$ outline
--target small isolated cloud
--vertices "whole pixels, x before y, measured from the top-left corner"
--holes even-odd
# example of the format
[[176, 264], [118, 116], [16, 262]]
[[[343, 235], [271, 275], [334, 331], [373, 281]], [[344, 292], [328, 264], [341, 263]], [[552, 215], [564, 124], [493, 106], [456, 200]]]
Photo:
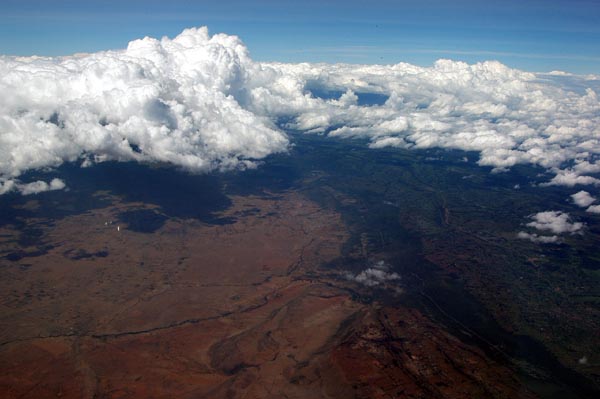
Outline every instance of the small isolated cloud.
[[544, 211], [531, 216], [532, 221], [526, 225], [541, 231], [549, 231], [555, 234], [570, 233], [572, 234], [580, 231], [584, 225], [580, 222], [571, 222], [569, 214], [558, 211]]
[[400, 275], [394, 272], [389, 272], [389, 267], [383, 260], [375, 263], [372, 267], [366, 269], [356, 275], [349, 273], [345, 274], [348, 280], [354, 281], [369, 287], [375, 287], [390, 281], [395, 281], [401, 279]]
[[586, 212], [597, 214], [600, 214], [600, 205], [592, 205], [597, 199], [589, 194], [589, 193], [585, 191], [581, 191], [572, 195], [573, 202], [577, 205], [581, 207], [587, 207]]
[[600, 205], [595, 205], [587, 208], [586, 212], [597, 214], [600, 214]]
[[60, 190], [65, 189], [66, 185], [63, 180], [56, 178], [48, 183], [40, 180], [32, 183], [18, 185], [18, 189], [22, 195], [28, 195], [37, 194], [42, 192]]
[[66, 185], [63, 180], [56, 178], [48, 183], [40, 180], [29, 183], [22, 183], [15, 179], [10, 180], [0, 181], [0, 195], [15, 191], [23, 195], [30, 195], [37, 194], [42, 192], [60, 190], [64, 189]]
[[568, 213], [557, 211], [545, 211], [530, 216], [531, 221], [525, 225], [537, 230], [552, 233], [552, 235], [543, 235], [530, 232], [522, 231], [517, 234], [517, 237], [521, 239], [526, 239], [538, 243], [556, 243], [561, 241], [559, 235], [565, 233], [574, 234], [579, 232], [583, 229], [584, 224], [580, 222], [572, 222]]
[[529, 233], [522, 231], [517, 234], [517, 238], [523, 239], [527, 239], [533, 242], [540, 243], [556, 243], [559, 241], [559, 237], [556, 235], [548, 236], [544, 235], [540, 235], [533, 233]]
[[540, 184], [543, 186], [560, 186], [573, 187], [577, 185], [587, 185], [600, 186], [600, 179], [591, 176], [581, 175], [578, 172], [570, 170], [561, 170], [556, 172], [557, 174], [548, 182]]
[[596, 199], [590, 195], [590, 193], [582, 190], [570, 196], [575, 204], [580, 207], [587, 207], [596, 201]]

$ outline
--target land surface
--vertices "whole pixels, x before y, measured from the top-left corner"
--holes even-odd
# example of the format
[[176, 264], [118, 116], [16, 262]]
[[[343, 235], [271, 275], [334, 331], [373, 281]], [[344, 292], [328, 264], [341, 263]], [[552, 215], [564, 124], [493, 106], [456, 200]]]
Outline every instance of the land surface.
[[[463, 160], [465, 153], [422, 153], [372, 150], [325, 139], [298, 137], [293, 156], [274, 157], [258, 170], [214, 176], [192, 176], [168, 167], [113, 163], [85, 169], [68, 166], [61, 169], [71, 190], [32, 197], [0, 196], [0, 397], [7, 398], [287, 398], [593, 398], [598, 391], [598, 330], [598, 221], [587, 214], [585, 235], [568, 237], [562, 245], [545, 246], [515, 239], [525, 214], [564, 207], [565, 191], [548, 187], [543, 193], [523, 185], [540, 171], [522, 169], [501, 177]], [[363, 271], [376, 269], [386, 278], [365, 280], [359, 277]], [[516, 182], [526, 188], [515, 191]]]

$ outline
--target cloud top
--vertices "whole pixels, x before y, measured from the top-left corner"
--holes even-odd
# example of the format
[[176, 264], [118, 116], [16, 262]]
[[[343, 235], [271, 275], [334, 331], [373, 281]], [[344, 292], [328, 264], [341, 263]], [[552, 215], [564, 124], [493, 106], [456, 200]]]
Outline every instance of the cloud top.
[[129, 43], [127, 49], [79, 56], [56, 58], [24, 57], [0, 57], [0, 176], [15, 178], [27, 170], [60, 165], [64, 161], [85, 160], [86, 164], [107, 160], [124, 160], [168, 162], [192, 171], [205, 171], [253, 166], [255, 161], [272, 153], [286, 150], [288, 143], [285, 134], [273, 128], [268, 119], [244, 109], [236, 99], [246, 86], [250, 75], [260, 68], [249, 59], [246, 49], [237, 37], [224, 35], [209, 36], [207, 28], [187, 29], [172, 40], [146, 38]]
[[[549, 184], [572, 186], [578, 184], [600, 184], [600, 180], [594, 176], [600, 173], [600, 104], [597, 94], [598, 84], [593, 77], [570, 76], [558, 82], [552, 75], [538, 75], [513, 69], [494, 61], [472, 64], [439, 59], [432, 67], [420, 67], [403, 63], [387, 66], [378, 65], [270, 64], [279, 74], [279, 81], [297, 80], [296, 84], [286, 84], [287, 92], [277, 91], [277, 96], [285, 96], [290, 100], [275, 108], [270, 96], [255, 97], [253, 104], [264, 112], [267, 108], [296, 116], [288, 126], [303, 131], [325, 133], [333, 136], [369, 139], [371, 148], [389, 147], [418, 148], [440, 147], [480, 152], [479, 164], [502, 171], [519, 164], [537, 164], [556, 174]], [[376, 93], [388, 95], [388, 100], [380, 106], [359, 106], [352, 100], [355, 93]], [[303, 90], [306, 86], [345, 92], [339, 99], [325, 100], [314, 99]]]

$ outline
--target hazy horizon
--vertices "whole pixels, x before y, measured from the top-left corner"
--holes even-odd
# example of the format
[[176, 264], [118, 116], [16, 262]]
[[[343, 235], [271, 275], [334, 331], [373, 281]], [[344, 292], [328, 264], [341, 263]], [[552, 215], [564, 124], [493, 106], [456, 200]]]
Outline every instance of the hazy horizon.
[[490, 60], [497, 60], [513, 68], [534, 72], [547, 72], [558, 70], [580, 74], [600, 74], [600, 8], [593, 1], [509, 1], [498, 4], [487, 1], [460, 0], [451, 3], [435, 0], [393, 2], [377, 0], [365, 4], [355, 1], [341, 3], [336, 1], [322, 2], [309, 1], [300, 3], [265, 1], [192, 2], [177, 0], [166, 3], [157, 1], [131, 1], [77, 2], [61, 0], [50, 3], [38, 0], [8, 1], [0, 3], [0, 54], [25, 56], [30, 55], [53, 56], [122, 48], [130, 41], [147, 36], [159, 38], [163, 36], [174, 37], [186, 27], [208, 26], [212, 34], [223, 33], [241, 37], [255, 60], [279, 62], [314, 62], [366, 64], [392, 64], [406, 62], [421, 66], [431, 66], [437, 59], [446, 58], [472, 63]]

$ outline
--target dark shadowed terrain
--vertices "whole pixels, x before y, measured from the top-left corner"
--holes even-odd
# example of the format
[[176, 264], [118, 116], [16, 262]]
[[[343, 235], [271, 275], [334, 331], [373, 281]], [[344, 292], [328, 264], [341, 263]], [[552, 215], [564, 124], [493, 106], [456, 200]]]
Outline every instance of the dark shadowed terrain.
[[[31, 173], [28, 179], [59, 173], [69, 189], [29, 196], [0, 195], [0, 398], [485, 398], [591, 398], [600, 395], [600, 218], [564, 201], [574, 189], [531, 186], [546, 179], [541, 169], [523, 166], [498, 175], [476, 165], [477, 154], [436, 150], [369, 149], [359, 141], [295, 135], [292, 155], [272, 156], [256, 170], [195, 176], [163, 164], [105, 163], [86, 169], [67, 164], [55, 172]], [[586, 225], [583, 234], [565, 235], [558, 244], [541, 244], [517, 238], [529, 215], [550, 209], [564, 210]]]

